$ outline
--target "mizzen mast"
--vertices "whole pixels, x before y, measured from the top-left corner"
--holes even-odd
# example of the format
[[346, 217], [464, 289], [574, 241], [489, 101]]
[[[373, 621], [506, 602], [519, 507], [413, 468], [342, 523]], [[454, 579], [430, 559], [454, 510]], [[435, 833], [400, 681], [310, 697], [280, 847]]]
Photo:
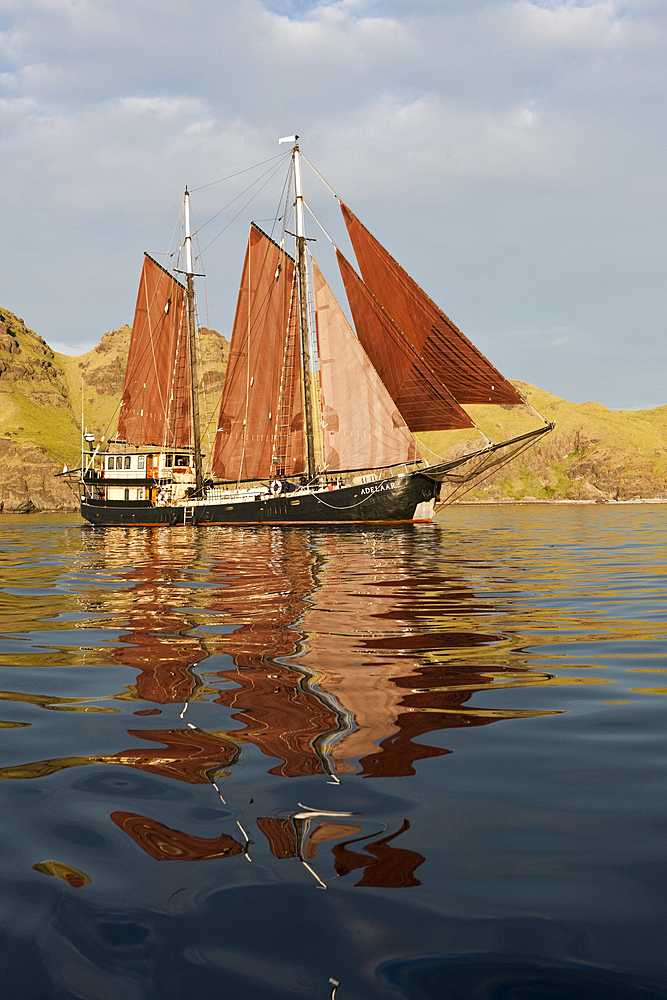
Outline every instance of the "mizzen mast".
[[192, 425], [196, 488], [197, 495], [201, 492], [203, 483], [199, 417], [196, 376], [195, 304], [193, 260], [191, 232], [190, 205], [190, 195], [186, 187], [184, 198], [184, 225], [185, 233], [184, 242], [188, 335]]

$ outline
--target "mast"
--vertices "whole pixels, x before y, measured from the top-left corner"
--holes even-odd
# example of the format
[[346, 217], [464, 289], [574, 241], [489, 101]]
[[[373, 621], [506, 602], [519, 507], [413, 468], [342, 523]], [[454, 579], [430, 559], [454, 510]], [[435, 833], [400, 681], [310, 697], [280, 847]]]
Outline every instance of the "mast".
[[196, 487], [197, 495], [201, 492], [203, 481], [198, 402], [195, 373], [196, 367], [195, 312], [194, 277], [191, 234], [190, 211], [190, 195], [186, 187], [184, 199], [184, 217], [185, 237], [184, 241], [187, 311], [190, 376], [191, 405]]
[[293, 161], [295, 192], [296, 253], [299, 311], [304, 399], [304, 410], [307, 452], [307, 469], [309, 481], [313, 479], [317, 473], [315, 453], [315, 444], [313, 394], [308, 316], [306, 243], [304, 223], [301, 158], [298, 143], [293, 146]]

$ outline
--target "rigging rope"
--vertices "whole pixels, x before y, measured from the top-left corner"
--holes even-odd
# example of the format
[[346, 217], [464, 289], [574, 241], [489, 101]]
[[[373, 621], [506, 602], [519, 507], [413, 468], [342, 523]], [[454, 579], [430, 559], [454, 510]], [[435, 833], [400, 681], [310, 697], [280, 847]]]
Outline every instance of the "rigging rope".
[[[535, 445], [538, 439], [532, 439], [520, 445], [505, 456], [497, 459], [488, 465], [484, 459], [471, 474], [469, 479], [457, 485], [445, 500], [436, 505], [435, 512], [438, 512], [445, 507], [467, 495], [471, 490], [487, 480], [490, 476], [504, 468], [511, 461]], [[462, 489], [467, 483], [471, 483], [466, 490]]]
[[[206, 252], [217, 240], [233, 223], [238, 217], [247, 207], [259, 194], [270, 181], [277, 172], [281, 165], [279, 162], [276, 166], [267, 178], [267, 179], [264, 183], [239, 210], [236, 214], [218, 234], [207, 245], [203, 250], [202, 253]], [[220, 215], [219, 211], [216, 215]], [[235, 197], [234, 201], [238, 200]], [[220, 210], [224, 212], [224, 209]], [[248, 186], [251, 187], [252, 185]]]
[[219, 210], [200, 227], [200, 230], [204, 228], [228, 208], [268, 174], [273, 175], [281, 165], [280, 163], [271, 167], [257, 178], [250, 183], [246, 188], [241, 191], [230, 201]]
[[[444, 456], [435, 452], [423, 442], [417, 438], [417, 443], [421, 451], [425, 451], [435, 458], [439, 460], [438, 462], [430, 464], [439, 464], [443, 462]], [[483, 439], [487, 446], [494, 443], [476, 426], [470, 430], [477, 430]], [[460, 457], [465, 458], [465, 455]]]
[[283, 151], [275, 156], [267, 159], [256, 164], [215, 181], [205, 184], [195, 188], [191, 189], [191, 193], [205, 189], [209, 187], [233, 178], [256, 168], [274, 160], [291, 156], [291, 150], [286, 153]]
[[324, 235], [329, 241], [334, 248], [334, 249], [338, 249], [336, 244], [319, 219], [313, 211], [308, 203], [304, 201], [305, 206], [310, 214], [314, 220], [318, 225], [322, 231]]
[[301, 153], [302, 158], [305, 160], [314, 172], [322, 182], [339, 202], [341, 200], [335, 191], [318, 170], [314, 166], [310, 161], [305, 155], [306, 154]]

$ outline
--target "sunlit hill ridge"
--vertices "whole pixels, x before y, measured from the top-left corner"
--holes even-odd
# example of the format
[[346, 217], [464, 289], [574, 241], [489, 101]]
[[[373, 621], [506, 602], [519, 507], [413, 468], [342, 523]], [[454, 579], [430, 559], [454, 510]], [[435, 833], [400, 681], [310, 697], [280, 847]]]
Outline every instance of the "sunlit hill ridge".
[[[98, 440], [114, 437], [130, 334], [128, 325], [106, 333], [96, 347], [77, 358], [58, 353], [11, 312], [0, 309], [0, 456], [3, 471], [0, 483], [0, 502], [4, 513], [35, 510], [75, 510], [78, 501], [63, 480], [53, 478], [66, 464], [71, 469], [79, 466], [82, 409], [84, 426]], [[555, 432], [531, 450], [468, 493], [465, 500], [589, 500], [605, 501], [667, 498], [667, 406], [641, 411], [613, 411], [596, 402], [574, 404], [524, 383], [514, 381], [523, 395], [546, 419], [556, 421]], [[230, 343], [214, 330], [200, 331], [203, 448], [210, 453]], [[497, 441], [522, 431], [511, 407], [466, 407], [488, 436]], [[445, 431], [421, 435], [419, 440], [431, 450], [443, 454], [449, 447]]]

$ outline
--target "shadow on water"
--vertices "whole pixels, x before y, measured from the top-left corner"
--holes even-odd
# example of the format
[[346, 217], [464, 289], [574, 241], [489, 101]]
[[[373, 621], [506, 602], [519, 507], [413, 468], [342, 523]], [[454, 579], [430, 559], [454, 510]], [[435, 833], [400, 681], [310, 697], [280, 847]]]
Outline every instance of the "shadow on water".
[[471, 998], [664, 997], [665, 961], [655, 936], [664, 932], [664, 868], [660, 836], [667, 814], [655, 795], [664, 767], [656, 743], [662, 724], [665, 660], [662, 511], [451, 510], [446, 523], [385, 528], [90, 529], [67, 519], [5, 519], [1, 525], [5, 630], [0, 640], [3, 891], [0, 907], [0, 976], [15, 997], [172, 997], [192, 990], [202, 997]]

